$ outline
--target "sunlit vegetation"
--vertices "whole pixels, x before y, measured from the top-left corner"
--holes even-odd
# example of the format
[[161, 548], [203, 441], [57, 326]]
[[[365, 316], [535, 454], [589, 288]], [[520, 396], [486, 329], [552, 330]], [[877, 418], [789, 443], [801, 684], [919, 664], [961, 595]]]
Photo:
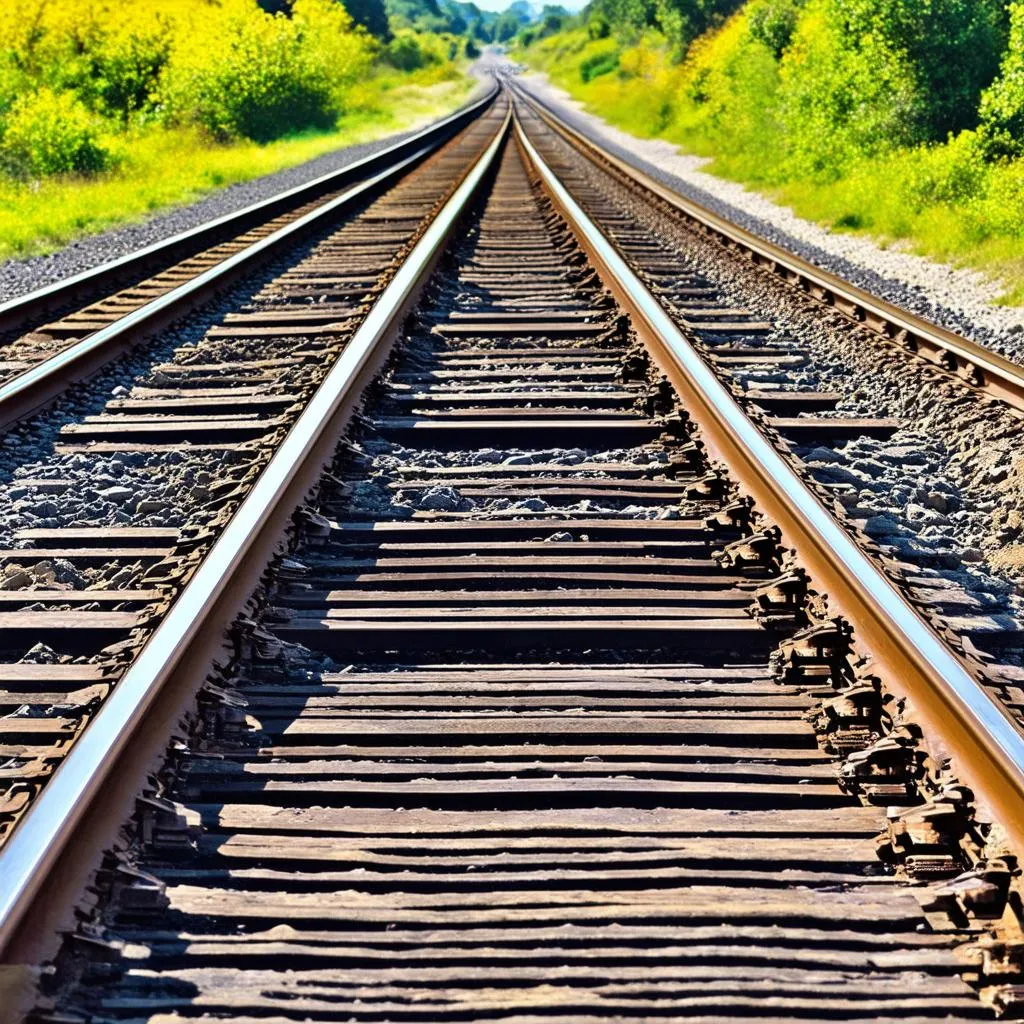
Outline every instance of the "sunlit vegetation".
[[208, 190], [285, 167], [339, 147], [401, 129], [452, 109], [465, 99], [473, 84], [466, 75], [466, 39], [449, 32], [432, 32], [401, 24], [393, 27], [383, 0], [352, 0], [348, 8], [337, 0], [283, 0], [277, 5], [246, 0], [5, 0], [0, 5], [0, 258], [47, 251], [81, 234], [194, 198]]
[[868, 231], [889, 241], [902, 241], [927, 254], [987, 268], [1007, 280], [1009, 299], [1024, 298], [1024, 3], [995, 0], [755, 0], [594, 0], [583, 16], [520, 38], [519, 53], [608, 120], [638, 135], [663, 137], [711, 160], [709, 170], [768, 191], [805, 215], [843, 229]]

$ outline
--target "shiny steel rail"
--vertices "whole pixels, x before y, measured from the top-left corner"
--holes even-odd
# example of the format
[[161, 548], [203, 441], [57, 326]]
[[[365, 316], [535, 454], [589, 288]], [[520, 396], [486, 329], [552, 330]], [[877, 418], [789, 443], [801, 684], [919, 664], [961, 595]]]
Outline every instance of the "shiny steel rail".
[[7, 947], [57, 859], [65, 852], [77, 825], [90, 812], [119, 758], [143, 724], [151, 707], [176, 672], [188, 661], [190, 676], [200, 646], [199, 663], [212, 661], [211, 651], [264, 565], [294, 509], [317, 480], [359, 395], [385, 358], [403, 320], [498, 155], [512, 120], [509, 112], [494, 139], [447, 202], [380, 297], [198, 569], [152, 637], [25, 816], [0, 854], [0, 952]]
[[701, 428], [707, 449], [724, 460], [797, 551], [801, 563], [866, 642], [893, 689], [910, 697], [918, 717], [956, 757], [959, 772], [1018, 842], [1024, 841], [1024, 736], [1009, 715], [845, 531], [755, 425], [604, 234], [584, 212], [535, 149], [517, 119], [517, 139], [609, 289], [625, 309]]
[[357, 180], [358, 184], [182, 284], [63, 349], [0, 386], [0, 430], [37, 409], [67, 389], [69, 384], [93, 373], [124, 348], [134, 344], [180, 316], [290, 244], [417, 164], [489, 106], [497, 93], [491, 92], [479, 102], [402, 142], [339, 171], [141, 251], [0, 306], [0, 326], [11, 317], [51, 303], [58, 293], [67, 294], [122, 270], [135, 259], [141, 264], [158, 251], [170, 252], [181, 247], [184, 242], [210, 238], [229, 224], [241, 231], [255, 220], [265, 221], [348, 181]]
[[560, 118], [549, 106], [514, 81], [511, 87], [549, 126], [594, 162], [612, 167], [618, 174], [671, 206], [692, 227], [743, 255], [781, 280], [895, 346], [959, 376], [967, 384], [978, 389], [1024, 413], [1024, 368], [979, 344], [871, 294], [791, 252], [748, 231], [693, 200], [685, 198], [622, 159], [611, 154]]

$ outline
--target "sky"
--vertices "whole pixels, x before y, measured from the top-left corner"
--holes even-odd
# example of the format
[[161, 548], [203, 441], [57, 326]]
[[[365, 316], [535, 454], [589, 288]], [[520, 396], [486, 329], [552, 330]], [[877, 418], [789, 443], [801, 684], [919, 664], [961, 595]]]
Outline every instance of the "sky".
[[[559, 2], [567, 9], [573, 12], [580, 10], [589, 0], [530, 0], [538, 10], [547, 2]], [[475, 0], [477, 6], [483, 10], [502, 12], [509, 6], [511, 0]]]

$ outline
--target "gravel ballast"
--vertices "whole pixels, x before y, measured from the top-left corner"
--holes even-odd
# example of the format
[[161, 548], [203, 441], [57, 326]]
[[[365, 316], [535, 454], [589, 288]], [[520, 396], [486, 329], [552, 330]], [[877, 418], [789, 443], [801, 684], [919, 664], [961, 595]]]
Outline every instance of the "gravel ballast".
[[879, 296], [989, 347], [1007, 357], [1024, 364], [1024, 310], [994, 305], [1003, 288], [978, 272], [935, 262], [897, 248], [884, 249], [866, 237], [829, 231], [758, 194], [701, 170], [708, 159], [682, 153], [669, 141], [636, 138], [606, 123], [538, 73], [529, 73], [518, 78], [524, 88], [555, 109], [571, 125], [615, 155], [674, 190], [748, 230]]

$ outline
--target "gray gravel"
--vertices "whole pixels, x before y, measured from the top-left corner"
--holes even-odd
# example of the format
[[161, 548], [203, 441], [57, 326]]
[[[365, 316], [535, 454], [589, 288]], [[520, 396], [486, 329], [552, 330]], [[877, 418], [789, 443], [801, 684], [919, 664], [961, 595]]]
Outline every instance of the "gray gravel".
[[763, 196], [700, 170], [707, 160], [681, 153], [668, 141], [635, 138], [611, 126], [598, 117], [585, 111], [565, 93], [549, 84], [542, 74], [529, 74], [518, 79], [525, 88], [556, 109], [566, 121], [612, 153], [680, 193], [763, 238], [777, 244], [883, 298], [987, 346], [1013, 360], [1024, 363], [1024, 310], [994, 304], [1003, 289], [977, 272], [931, 261], [894, 246], [883, 248], [864, 236], [834, 232], [800, 217]]
[[[84, 238], [53, 254], [0, 263], [0, 303], [123, 256], [206, 222], [228, 214], [372, 155], [410, 136], [425, 126], [421, 125], [404, 132], [391, 135], [375, 141], [340, 149], [303, 164], [222, 189], [193, 204], [176, 208], [139, 223], [125, 226]], [[468, 102], [477, 98], [486, 86], [480, 85]]]

